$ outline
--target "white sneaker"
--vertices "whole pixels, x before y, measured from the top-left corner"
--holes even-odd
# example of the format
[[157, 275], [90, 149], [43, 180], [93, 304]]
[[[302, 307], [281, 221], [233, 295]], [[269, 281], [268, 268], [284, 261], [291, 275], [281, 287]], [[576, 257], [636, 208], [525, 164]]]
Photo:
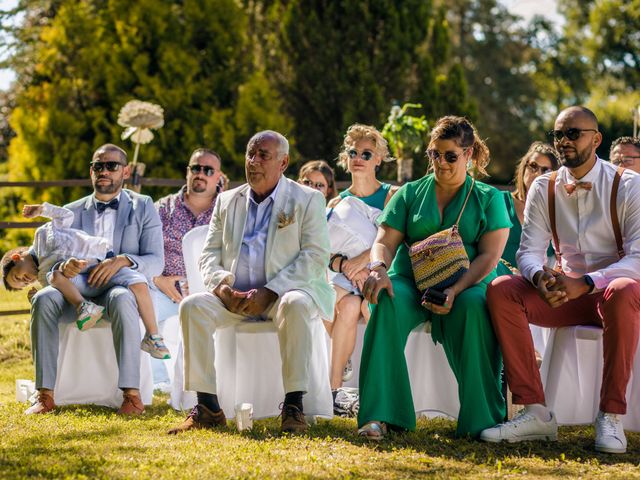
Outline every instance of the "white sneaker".
[[595, 422], [595, 430], [596, 434], [595, 443], [595, 450], [600, 452], [609, 453], [625, 453], [627, 448], [627, 442], [622, 423], [618, 415], [600, 411], [597, 416]]
[[334, 414], [343, 417], [357, 417], [359, 408], [359, 396], [357, 392], [354, 392], [350, 389], [339, 388], [333, 406]]
[[347, 382], [348, 381], [352, 378], [353, 374], [353, 369], [352, 362], [351, 358], [349, 358], [344, 368], [342, 378], [343, 382]]
[[99, 322], [103, 315], [105, 307], [101, 306], [89, 301], [83, 301], [77, 309], [78, 316], [76, 322], [77, 327], [81, 331], [85, 331], [95, 326]]
[[558, 428], [555, 416], [551, 411], [551, 419], [545, 422], [540, 420], [537, 416], [530, 412], [525, 408], [509, 421], [484, 430], [480, 433], [480, 439], [487, 442], [500, 442], [504, 440], [510, 443], [533, 440], [539, 440], [556, 441]]

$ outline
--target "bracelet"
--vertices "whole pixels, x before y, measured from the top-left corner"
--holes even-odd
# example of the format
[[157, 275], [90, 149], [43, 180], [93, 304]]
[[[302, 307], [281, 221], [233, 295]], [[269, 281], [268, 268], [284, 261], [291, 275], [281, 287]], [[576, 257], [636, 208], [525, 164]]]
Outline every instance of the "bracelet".
[[332, 255], [329, 262], [328, 266], [330, 270], [336, 273], [339, 273], [339, 271], [332, 268], [333, 264], [337, 257], [338, 258], [342, 258], [343, 256], [343, 255], [339, 253], [335, 253], [337, 254]]
[[339, 273], [343, 273], [343, 263], [346, 258], [347, 260], [347, 257], [343, 255], [342, 255], [340, 259], [339, 268]]

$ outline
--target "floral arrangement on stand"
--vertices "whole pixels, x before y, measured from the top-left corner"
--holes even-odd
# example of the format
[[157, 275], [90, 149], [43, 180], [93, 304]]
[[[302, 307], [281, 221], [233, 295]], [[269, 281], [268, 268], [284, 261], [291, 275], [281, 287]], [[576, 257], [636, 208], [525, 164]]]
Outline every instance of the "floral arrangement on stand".
[[121, 136], [122, 140], [131, 139], [135, 144], [134, 156], [132, 163], [132, 174], [131, 185], [132, 189], [139, 192], [141, 185], [141, 178], [144, 173], [145, 165], [138, 162], [140, 145], [150, 143], [154, 137], [152, 130], [156, 130], [160, 128], [164, 125], [164, 112], [162, 107], [156, 104], [151, 103], [138, 100], [131, 100], [124, 105], [120, 111], [118, 116], [117, 123], [125, 129]]

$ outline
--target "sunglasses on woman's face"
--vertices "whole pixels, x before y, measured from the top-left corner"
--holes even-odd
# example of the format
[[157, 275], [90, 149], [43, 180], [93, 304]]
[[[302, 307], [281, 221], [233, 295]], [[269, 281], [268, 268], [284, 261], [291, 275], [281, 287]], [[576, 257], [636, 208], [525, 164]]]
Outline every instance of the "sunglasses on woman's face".
[[196, 164], [192, 165], [190, 165], [187, 167], [191, 172], [193, 174], [198, 174], [203, 171], [205, 175], [205, 176], [210, 177], [214, 175], [215, 174], [215, 170], [213, 167], [209, 166], [204, 166]]
[[540, 173], [541, 174], [545, 174], [552, 171], [552, 167], [542, 166], [533, 161], [526, 164], [526, 165], [532, 173], [536, 174]]
[[305, 179], [301, 182], [306, 186], [320, 190], [327, 188], [327, 185], [321, 182], [313, 182], [309, 179]]
[[359, 155], [363, 160], [368, 161], [372, 159], [374, 155], [373, 151], [368, 150], [364, 150], [364, 151], [360, 153], [356, 150], [352, 149], [347, 152], [347, 153], [350, 159], [355, 159]]
[[90, 163], [91, 170], [97, 173], [101, 172], [106, 168], [107, 171], [112, 172], [118, 171], [120, 168], [125, 166], [119, 162], [109, 161], [107, 162], [94, 162]]
[[[452, 164], [456, 162], [459, 158], [460, 154], [452, 151], [448, 151], [443, 154], [438, 151], [439, 150], [433, 149], [427, 150], [427, 155], [433, 162], [440, 160], [441, 156], [448, 163]], [[463, 152], [464, 154], [464, 149]]]
[[554, 130], [547, 132], [548, 137], [553, 140], [559, 142], [565, 137], [571, 141], [575, 141], [581, 136], [582, 132], [587, 131], [596, 132], [599, 130], [591, 129], [569, 128], [565, 130]]

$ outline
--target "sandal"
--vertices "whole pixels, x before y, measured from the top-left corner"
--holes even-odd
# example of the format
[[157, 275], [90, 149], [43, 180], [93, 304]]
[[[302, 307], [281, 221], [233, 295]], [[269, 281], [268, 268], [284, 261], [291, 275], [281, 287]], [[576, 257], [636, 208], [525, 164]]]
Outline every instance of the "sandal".
[[371, 441], [378, 441], [382, 440], [387, 433], [387, 427], [385, 423], [377, 421], [370, 421], [358, 430], [358, 435], [366, 438]]

